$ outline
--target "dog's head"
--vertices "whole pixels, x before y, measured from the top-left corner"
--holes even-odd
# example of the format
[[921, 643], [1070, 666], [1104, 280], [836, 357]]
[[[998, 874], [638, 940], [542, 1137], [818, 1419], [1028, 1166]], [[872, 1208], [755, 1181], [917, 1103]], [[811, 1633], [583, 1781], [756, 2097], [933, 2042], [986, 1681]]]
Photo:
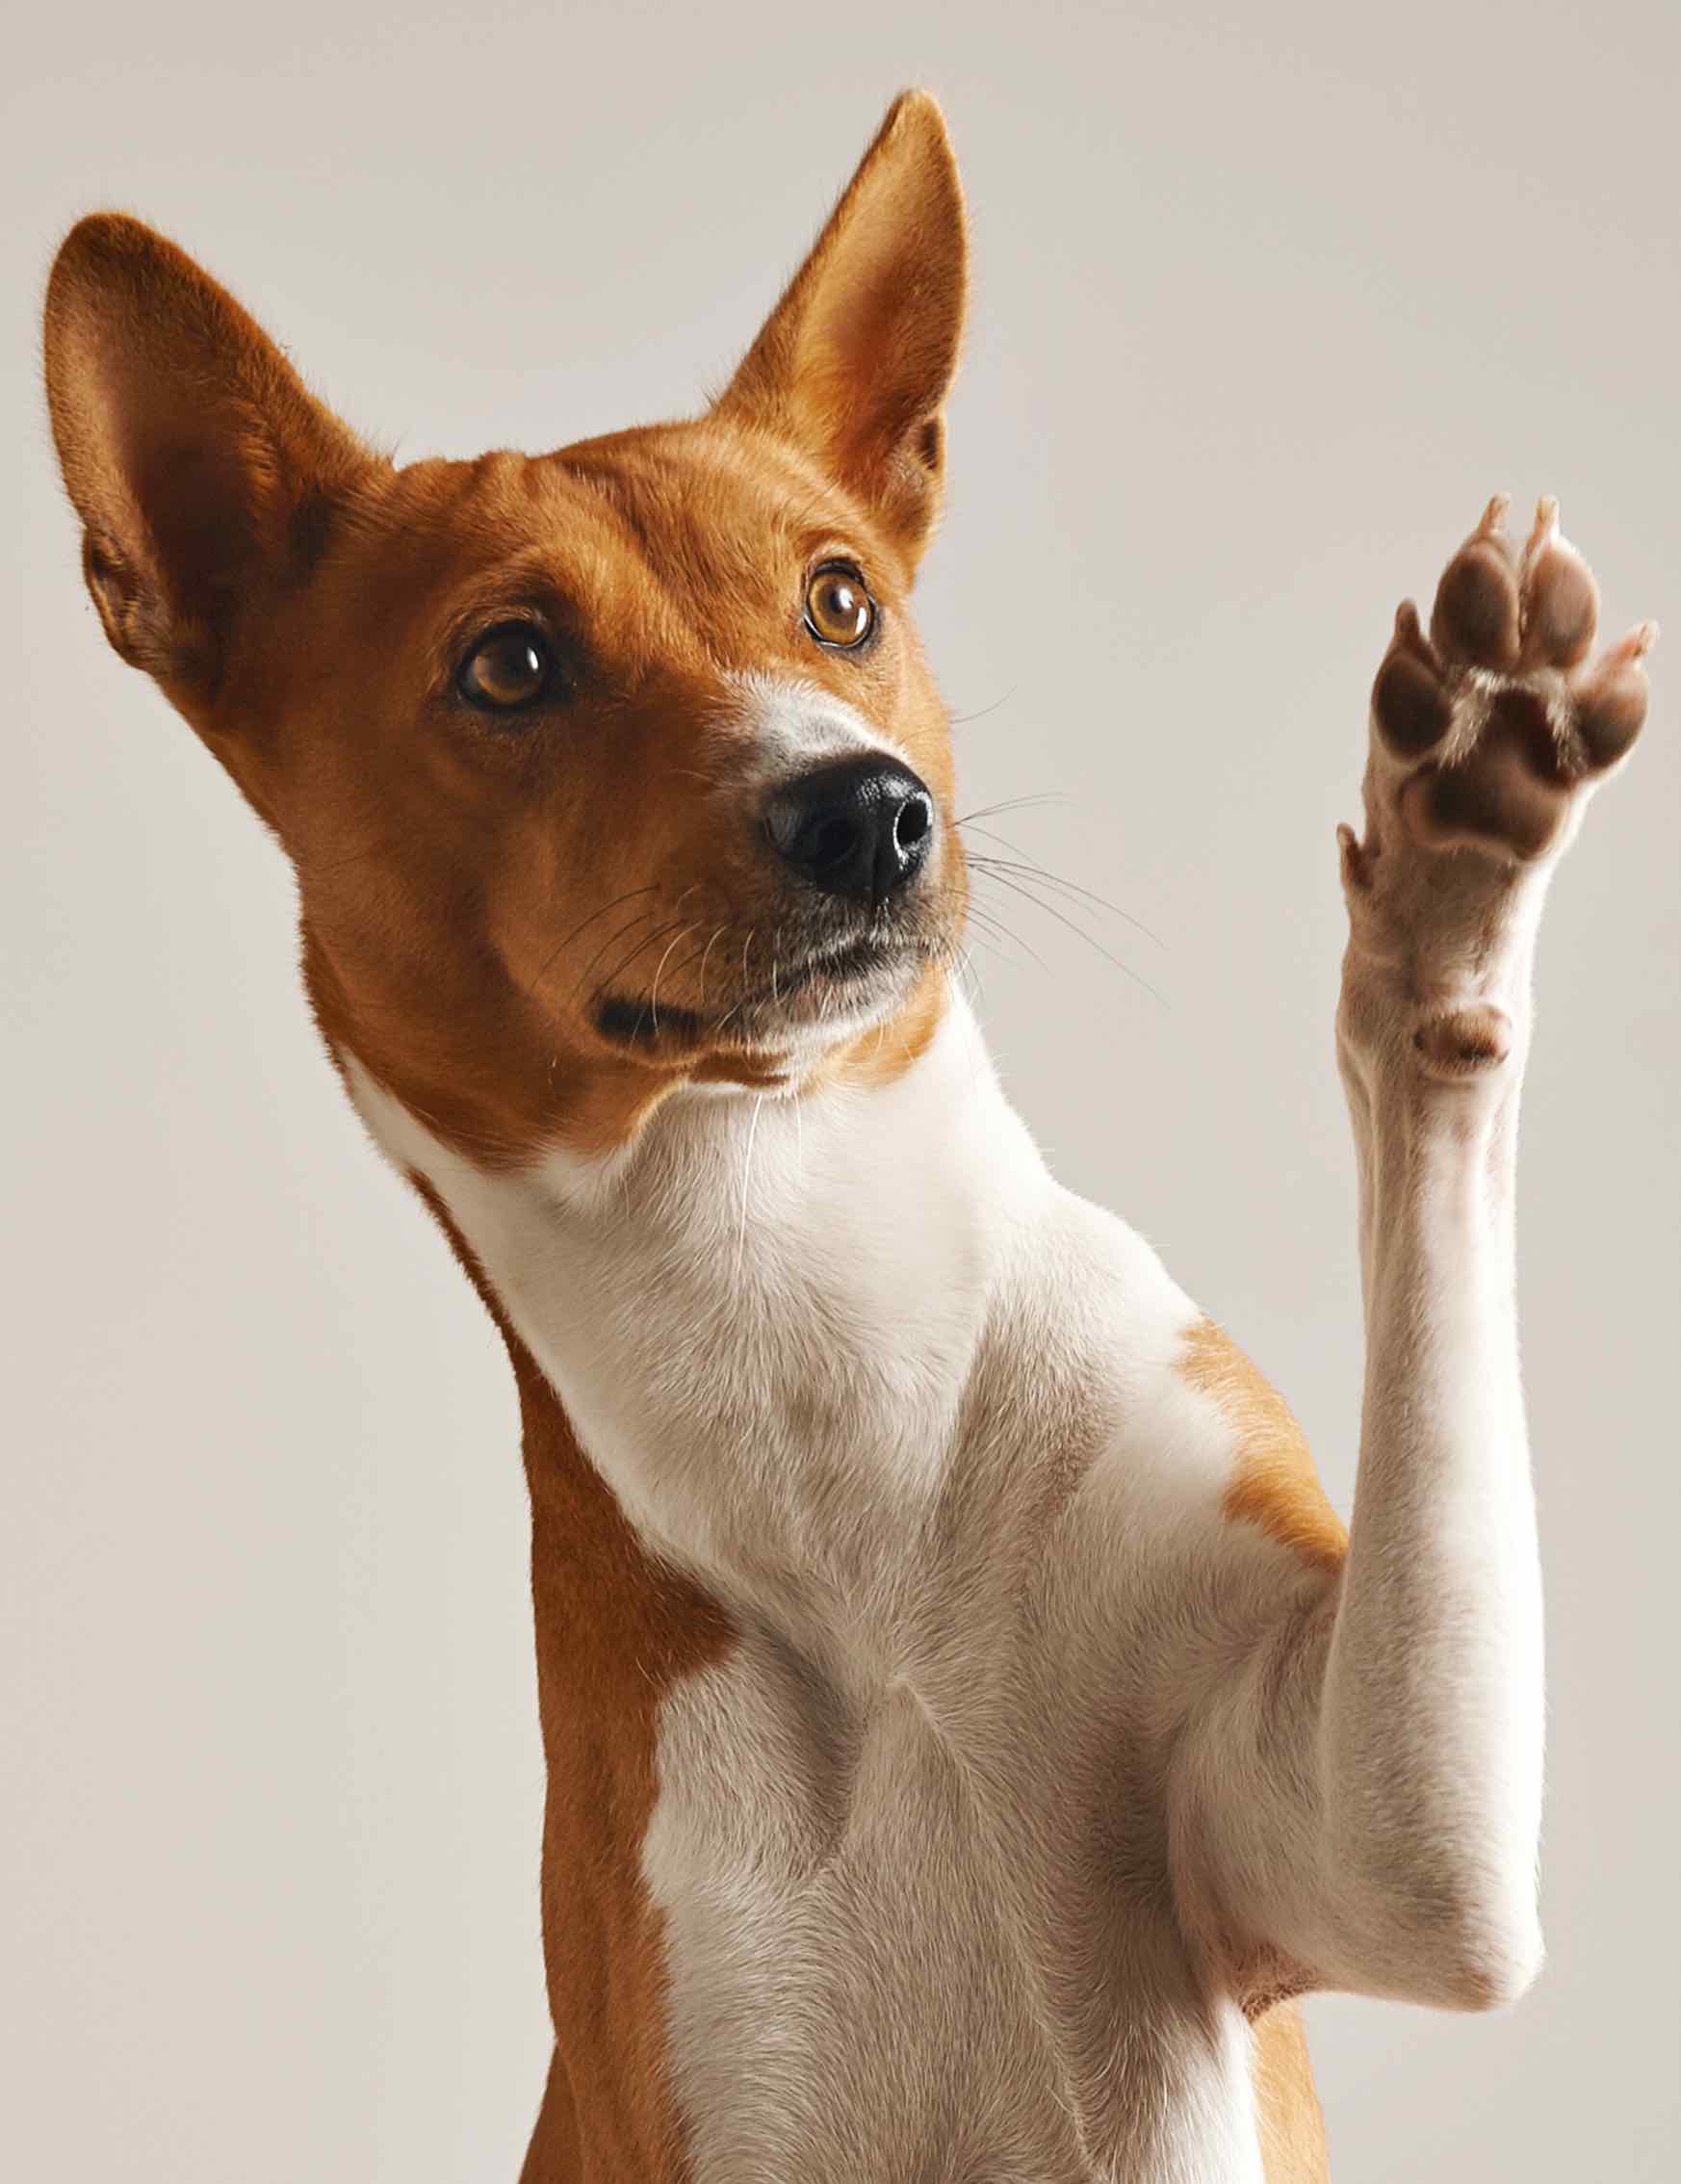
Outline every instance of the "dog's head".
[[136, 221], [98, 215], [73, 229], [54, 268], [47, 303], [47, 386], [63, 473], [85, 528], [85, 576], [113, 646], [154, 676], [282, 842], [298, 873], [307, 977], [323, 1030], [440, 1132], [479, 1158], [511, 1160], [553, 1141], [597, 1150], [624, 1142], [665, 1092], [685, 1081], [773, 1082], [896, 1068], [930, 1036], [966, 903], [945, 718], [913, 630], [907, 597], [939, 505], [944, 403], [960, 339], [965, 281], [962, 196], [938, 108], [915, 92], [896, 102], [826, 227], [722, 397], [699, 420], [626, 431], [548, 454], [396, 466], [370, 450], [308, 393], [276, 347], [191, 259]]

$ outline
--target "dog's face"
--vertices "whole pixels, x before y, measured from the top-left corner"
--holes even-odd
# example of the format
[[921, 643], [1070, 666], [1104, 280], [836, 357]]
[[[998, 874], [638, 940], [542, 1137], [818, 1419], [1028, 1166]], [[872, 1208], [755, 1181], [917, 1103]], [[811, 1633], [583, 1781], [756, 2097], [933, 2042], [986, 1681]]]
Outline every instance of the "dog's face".
[[938, 111], [916, 95], [898, 101], [815, 247], [723, 397], [698, 421], [627, 432], [533, 458], [507, 454], [398, 469], [374, 455], [305, 392], [272, 344], [189, 259], [139, 223], [107, 216], [81, 223], [62, 251], [48, 299], [48, 386], [61, 461], [85, 527], [88, 583], [116, 649], [155, 675], [280, 838], [298, 871], [308, 981], [324, 1030], [434, 1128], [480, 1159], [515, 1159], [555, 1141], [595, 1151], [624, 1142], [665, 1092], [687, 1080], [773, 1083], [899, 1066], [932, 1031], [966, 903], [945, 721], [911, 623], [907, 595], [939, 502], [944, 402], [960, 336], [964, 275], [961, 197]]

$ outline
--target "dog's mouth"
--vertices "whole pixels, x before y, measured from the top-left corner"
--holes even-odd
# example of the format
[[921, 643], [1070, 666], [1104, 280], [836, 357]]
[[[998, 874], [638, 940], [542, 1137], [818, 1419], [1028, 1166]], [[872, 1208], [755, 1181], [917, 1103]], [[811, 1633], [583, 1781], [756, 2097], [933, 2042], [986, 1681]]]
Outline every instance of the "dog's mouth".
[[933, 955], [928, 941], [917, 932], [898, 929], [816, 942], [790, 949], [780, 939], [756, 950], [750, 944], [742, 952], [749, 977], [711, 1009], [662, 998], [656, 992], [630, 994], [608, 988], [596, 995], [592, 1015], [597, 1032], [617, 1046], [651, 1053], [676, 1053], [699, 1047], [762, 1050], [826, 1027], [838, 1035], [866, 1027], [899, 1004]]

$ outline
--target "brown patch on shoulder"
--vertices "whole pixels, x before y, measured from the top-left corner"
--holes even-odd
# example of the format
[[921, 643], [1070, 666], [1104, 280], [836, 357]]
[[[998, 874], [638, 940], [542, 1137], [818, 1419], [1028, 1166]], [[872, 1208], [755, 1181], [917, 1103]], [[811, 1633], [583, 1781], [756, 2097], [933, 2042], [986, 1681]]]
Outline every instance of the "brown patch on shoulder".
[[548, 1772], [541, 1887], [544, 1950], [556, 2052], [523, 2174], [524, 2184], [569, 2184], [582, 2176], [634, 2176], [653, 2184], [681, 2184], [690, 2174], [665, 2054], [666, 1981], [662, 1914], [647, 1894], [640, 1852], [659, 1791], [658, 1736], [661, 1703], [673, 1686], [723, 1656], [734, 1643], [734, 1627], [719, 1602], [646, 1551], [608, 1488], [582, 1451], [559, 1399], [508, 1322], [473, 1254], [430, 1185], [410, 1174], [504, 1339], [518, 1386], [533, 1523], [532, 1575], [541, 1726]]
[[1319, 1483], [1305, 1438], [1288, 1407], [1240, 1348], [1213, 1322], [1203, 1318], [1186, 1335], [1181, 1368], [1190, 1383], [1213, 1397], [1236, 1432], [1237, 1447], [1234, 1469], [1222, 1504], [1230, 1521], [1250, 1522], [1315, 1567], [1333, 1571], [1341, 1567], [1347, 1551], [1347, 1532]]
[[1324, 2184], [1330, 2173], [1322, 2108], [1315, 2088], [1301, 2010], [1295, 2003], [1280, 2003], [1254, 2024], [1252, 2072], [1266, 2184]]

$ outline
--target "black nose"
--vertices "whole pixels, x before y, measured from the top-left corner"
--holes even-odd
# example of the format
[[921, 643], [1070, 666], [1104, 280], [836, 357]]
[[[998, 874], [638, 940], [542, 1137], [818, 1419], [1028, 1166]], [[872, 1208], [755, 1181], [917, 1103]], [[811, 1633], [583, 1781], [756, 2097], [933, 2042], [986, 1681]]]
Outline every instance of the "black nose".
[[807, 881], [827, 893], [877, 906], [915, 877], [928, 856], [935, 833], [935, 807], [929, 791], [909, 768], [873, 755], [829, 764], [785, 786], [772, 796], [764, 815], [769, 837], [788, 864]]

